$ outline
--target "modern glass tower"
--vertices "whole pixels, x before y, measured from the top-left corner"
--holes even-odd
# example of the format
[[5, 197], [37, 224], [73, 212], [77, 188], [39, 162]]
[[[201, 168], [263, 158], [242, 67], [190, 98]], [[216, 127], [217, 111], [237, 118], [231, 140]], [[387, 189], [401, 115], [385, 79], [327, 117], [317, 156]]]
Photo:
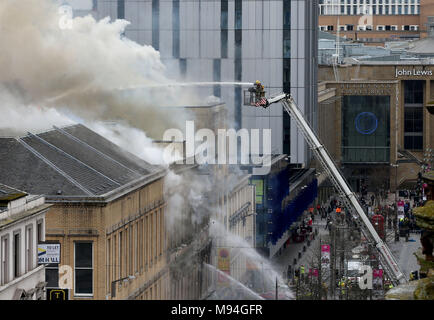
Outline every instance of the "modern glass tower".
[[[125, 36], [141, 44], [151, 45], [159, 51], [163, 60], [173, 74], [189, 81], [229, 81], [252, 82], [259, 80], [263, 83], [269, 96], [283, 91], [291, 93], [310, 122], [316, 128], [317, 92], [317, 52], [318, 0], [130, 0], [95, 0], [93, 4], [92, 14], [99, 19], [109, 16], [113, 19], [125, 19], [131, 22], [125, 31]], [[233, 126], [237, 128], [272, 128], [272, 152], [276, 154], [285, 153], [291, 155], [291, 162], [307, 165], [309, 158], [308, 148], [303, 138], [279, 104], [267, 109], [246, 107], [242, 105], [243, 95], [243, 88], [239, 86], [223, 86], [218, 85], [203, 89], [205, 95], [213, 95], [219, 97], [225, 102], [234, 121]]]

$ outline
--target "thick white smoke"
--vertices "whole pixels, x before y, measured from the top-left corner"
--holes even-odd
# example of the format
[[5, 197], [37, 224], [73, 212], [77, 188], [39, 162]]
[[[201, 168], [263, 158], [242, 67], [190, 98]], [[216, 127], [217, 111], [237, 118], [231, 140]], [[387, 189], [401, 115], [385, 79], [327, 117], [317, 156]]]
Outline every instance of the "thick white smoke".
[[[138, 44], [122, 36], [128, 23], [124, 20], [111, 21], [107, 18], [97, 21], [91, 16], [73, 18], [71, 28], [61, 28], [58, 4], [51, 0], [0, 0], [0, 135], [17, 135], [50, 129], [54, 125], [59, 126], [80, 122], [122, 147], [151, 163], [164, 165], [162, 151], [152, 144], [152, 139], [161, 139], [164, 131], [170, 128], [184, 129], [186, 120], [192, 120], [193, 116], [183, 108], [170, 108], [170, 112], [164, 107], [171, 106], [200, 105], [204, 103], [190, 87], [169, 86], [177, 80], [168, 78], [169, 72], [161, 61], [159, 52], [150, 46]], [[223, 186], [217, 184], [208, 177], [191, 173], [180, 176], [169, 171], [165, 183], [166, 200], [167, 204], [166, 216], [169, 220], [169, 226], [176, 226], [183, 218], [184, 208], [191, 213], [191, 223], [200, 224], [219, 208], [208, 206], [216, 203], [215, 199], [210, 199], [205, 196], [211, 193], [217, 194]], [[237, 184], [235, 180], [226, 182], [225, 186]]]
[[[79, 122], [152, 164], [168, 165], [163, 160], [163, 150], [152, 144], [152, 139], [161, 139], [163, 131], [170, 128], [185, 128], [185, 120], [193, 120], [185, 108], [170, 108], [169, 112], [165, 107], [203, 104], [189, 87], [167, 86], [175, 83], [177, 79], [170, 79], [157, 51], [151, 46], [138, 44], [122, 36], [129, 22], [124, 20], [111, 21], [107, 18], [97, 21], [91, 16], [73, 18], [70, 27], [62, 26], [63, 15], [58, 2], [50, 0], [1, 0], [0, 5], [0, 40], [2, 47], [0, 58], [0, 135], [17, 135], [50, 129], [53, 125], [60, 126]], [[200, 201], [200, 190], [207, 189], [199, 186], [190, 188], [185, 187], [192, 180], [172, 181], [174, 174], [169, 174], [166, 185], [173, 184], [168, 203], [174, 213], [179, 212], [177, 190], [191, 190], [188, 196], [181, 198], [186, 203]]]
[[[121, 36], [129, 22], [122, 20], [111, 21], [107, 18], [97, 21], [91, 16], [74, 18], [70, 28], [62, 28], [60, 22], [62, 18], [55, 3], [49, 0], [1, 0], [0, 5], [0, 40], [2, 47], [0, 58], [0, 91], [5, 91], [14, 98], [16, 103], [31, 107], [39, 106], [55, 108], [60, 113], [68, 113], [87, 120], [125, 120], [131, 126], [145, 130], [148, 136], [159, 138], [166, 128], [183, 128], [186, 118], [192, 118], [184, 110], [177, 112], [172, 108], [170, 114], [162, 106], [190, 105], [199, 103], [193, 91], [187, 88], [169, 87], [163, 85], [174, 81], [166, 76], [166, 69], [160, 58], [159, 52], [150, 46], [140, 45]], [[10, 115], [4, 110], [17, 107], [9, 105], [2, 94], [0, 98], [0, 110], [3, 115]], [[121, 90], [125, 88], [138, 86], [141, 88], [134, 90]]]

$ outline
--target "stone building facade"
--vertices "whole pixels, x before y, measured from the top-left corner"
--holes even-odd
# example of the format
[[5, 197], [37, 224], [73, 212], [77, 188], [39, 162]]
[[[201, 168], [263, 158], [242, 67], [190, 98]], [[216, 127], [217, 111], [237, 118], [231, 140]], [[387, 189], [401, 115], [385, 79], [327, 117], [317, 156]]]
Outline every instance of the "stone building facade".
[[[106, 299], [165, 299], [167, 292], [167, 278], [165, 216], [165, 205], [163, 191], [163, 181], [165, 170], [156, 166], [152, 166], [110, 142], [82, 125], [76, 125], [63, 128], [58, 128], [35, 135], [31, 134], [25, 137], [7, 138], [0, 138], [0, 153], [8, 152], [8, 157], [0, 157], [0, 178], [10, 185], [32, 193], [46, 194], [46, 202], [53, 205], [46, 217], [46, 243], [57, 243], [61, 245], [60, 263], [47, 265], [46, 272], [47, 288], [63, 287], [69, 289], [67, 298], [71, 300]], [[66, 272], [65, 276], [59, 277], [59, 269]]]
[[[427, 107], [434, 97], [433, 65], [390, 64], [374, 64], [346, 65], [337, 67], [340, 82], [331, 82], [327, 80], [333, 77], [333, 66], [320, 66], [319, 71], [323, 92], [332, 95], [321, 101], [320, 114], [326, 115], [319, 126], [320, 135], [335, 160], [348, 171], [345, 175], [352, 176], [354, 188], [358, 189], [365, 176], [377, 177], [382, 183], [375, 182], [378, 188], [389, 188], [393, 190], [398, 186], [404, 186], [406, 182], [414, 182], [417, 178], [424, 152], [434, 144], [434, 118], [428, 111]], [[351, 146], [347, 139], [359, 139]], [[336, 130], [326, 130], [332, 126]], [[384, 152], [380, 155], [381, 147]], [[383, 139], [380, 144], [379, 139]]]

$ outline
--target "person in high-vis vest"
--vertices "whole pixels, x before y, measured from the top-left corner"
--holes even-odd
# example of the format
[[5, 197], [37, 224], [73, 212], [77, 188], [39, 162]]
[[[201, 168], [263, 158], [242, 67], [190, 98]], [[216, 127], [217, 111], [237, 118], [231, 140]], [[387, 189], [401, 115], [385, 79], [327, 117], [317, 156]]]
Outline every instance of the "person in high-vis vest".
[[341, 296], [344, 297], [345, 295], [345, 291], [346, 283], [344, 278], [343, 278], [339, 281], [339, 285], [341, 292]]
[[300, 268], [300, 277], [303, 281], [304, 279], [304, 277], [305, 269], [303, 265], [301, 265]]

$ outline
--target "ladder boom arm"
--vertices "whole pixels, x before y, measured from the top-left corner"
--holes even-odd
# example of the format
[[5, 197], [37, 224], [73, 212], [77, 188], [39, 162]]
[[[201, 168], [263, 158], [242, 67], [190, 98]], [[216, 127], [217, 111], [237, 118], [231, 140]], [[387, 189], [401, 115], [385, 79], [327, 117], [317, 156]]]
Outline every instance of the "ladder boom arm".
[[387, 264], [386, 269], [391, 275], [395, 283], [404, 283], [406, 280], [390, 250], [386, 244], [382, 241], [369, 219], [364, 212], [355, 195], [349, 187], [346, 181], [336, 166], [334, 162], [309, 125], [296, 105], [292, 97], [288, 94], [281, 94], [273, 98], [267, 100], [267, 106], [277, 102], [281, 102], [285, 110], [297, 124], [314, 153], [335, 185], [345, 196], [357, 213], [369, 234], [381, 256]]

